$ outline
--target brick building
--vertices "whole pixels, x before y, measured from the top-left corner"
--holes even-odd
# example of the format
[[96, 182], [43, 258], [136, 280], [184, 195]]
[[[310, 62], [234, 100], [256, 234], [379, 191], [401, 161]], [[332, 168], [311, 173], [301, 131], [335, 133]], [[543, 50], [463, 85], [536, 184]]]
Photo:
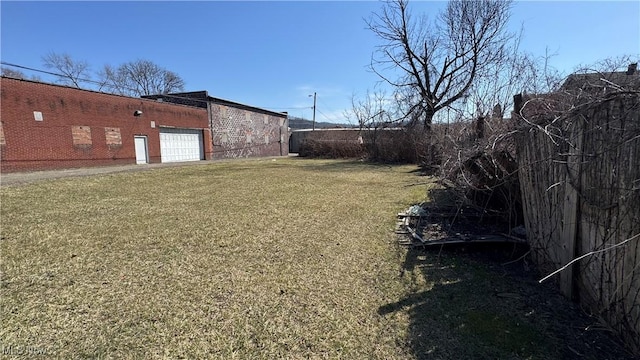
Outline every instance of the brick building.
[[275, 112], [208, 96], [206, 91], [134, 98], [20, 79], [0, 77], [0, 168], [2, 172], [24, 171], [123, 164], [192, 161], [206, 159], [269, 156], [288, 155], [288, 127], [287, 114]]
[[0, 168], [2, 172], [23, 171], [108, 165], [198, 160], [212, 158], [211, 135], [206, 109], [196, 107], [158, 102], [147, 99], [133, 98], [26, 80], [1, 77], [0, 82]]
[[145, 96], [143, 97], [160, 101], [200, 107], [208, 110], [209, 122], [212, 136], [213, 158], [228, 158], [274, 156], [285, 156], [289, 153], [288, 116], [286, 112], [281, 113], [242, 104], [231, 101], [209, 96], [206, 91], [189, 92]]

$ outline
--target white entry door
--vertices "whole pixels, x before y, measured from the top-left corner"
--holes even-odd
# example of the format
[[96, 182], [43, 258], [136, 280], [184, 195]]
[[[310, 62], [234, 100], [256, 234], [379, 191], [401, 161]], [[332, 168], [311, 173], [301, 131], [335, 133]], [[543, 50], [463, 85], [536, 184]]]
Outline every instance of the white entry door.
[[160, 137], [161, 163], [170, 162], [195, 161], [204, 159], [203, 138], [203, 134], [202, 130], [189, 129], [161, 128], [159, 133]]
[[136, 162], [138, 164], [144, 164], [148, 163], [147, 137], [145, 136], [135, 136], [134, 138], [135, 142], [135, 146]]

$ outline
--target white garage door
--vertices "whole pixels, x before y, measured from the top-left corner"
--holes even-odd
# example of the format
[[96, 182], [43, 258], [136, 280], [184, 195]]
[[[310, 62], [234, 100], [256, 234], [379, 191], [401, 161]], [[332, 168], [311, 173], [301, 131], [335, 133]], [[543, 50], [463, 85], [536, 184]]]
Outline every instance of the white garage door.
[[172, 162], [195, 161], [204, 159], [202, 130], [184, 129], [162, 128], [160, 134], [161, 162]]

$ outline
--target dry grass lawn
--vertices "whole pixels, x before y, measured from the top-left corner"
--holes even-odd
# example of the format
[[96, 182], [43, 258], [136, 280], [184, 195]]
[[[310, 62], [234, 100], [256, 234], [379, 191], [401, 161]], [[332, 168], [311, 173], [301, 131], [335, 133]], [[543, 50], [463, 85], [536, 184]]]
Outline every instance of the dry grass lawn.
[[49, 181], [0, 189], [2, 231], [0, 239], [0, 355], [56, 358], [179, 359], [618, 359], [631, 358], [600, 332], [587, 330], [594, 323], [552, 290], [541, 289], [534, 279], [507, 274], [505, 267], [456, 254], [399, 250], [393, 232], [396, 213], [425, 198], [427, 179], [416, 176], [412, 166], [377, 166], [354, 161], [280, 159], [226, 162]]
[[1, 320], [0, 338], [4, 353], [44, 353], [57, 358], [200, 358], [248, 359], [307, 358], [383, 359], [412, 357], [405, 343], [408, 319], [406, 311], [387, 316], [378, 315], [379, 306], [396, 301], [405, 294], [405, 286], [398, 276], [398, 253], [393, 244], [394, 214], [414, 202], [425, 199], [425, 186], [407, 186], [423, 180], [412, 174], [412, 166], [387, 167], [346, 161], [279, 159], [275, 161], [241, 161], [51, 181], [1, 189]]

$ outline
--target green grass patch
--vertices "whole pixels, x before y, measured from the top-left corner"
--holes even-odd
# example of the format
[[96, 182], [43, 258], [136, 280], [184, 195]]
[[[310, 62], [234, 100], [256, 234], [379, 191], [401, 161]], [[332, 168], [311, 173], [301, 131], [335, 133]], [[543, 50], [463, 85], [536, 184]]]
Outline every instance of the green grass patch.
[[542, 339], [536, 330], [531, 325], [524, 322], [521, 323], [517, 317], [508, 317], [499, 313], [479, 310], [472, 310], [465, 314], [464, 321], [461, 330], [476, 341], [486, 348], [492, 349], [496, 352], [502, 351], [513, 354], [531, 354], [540, 343]]

